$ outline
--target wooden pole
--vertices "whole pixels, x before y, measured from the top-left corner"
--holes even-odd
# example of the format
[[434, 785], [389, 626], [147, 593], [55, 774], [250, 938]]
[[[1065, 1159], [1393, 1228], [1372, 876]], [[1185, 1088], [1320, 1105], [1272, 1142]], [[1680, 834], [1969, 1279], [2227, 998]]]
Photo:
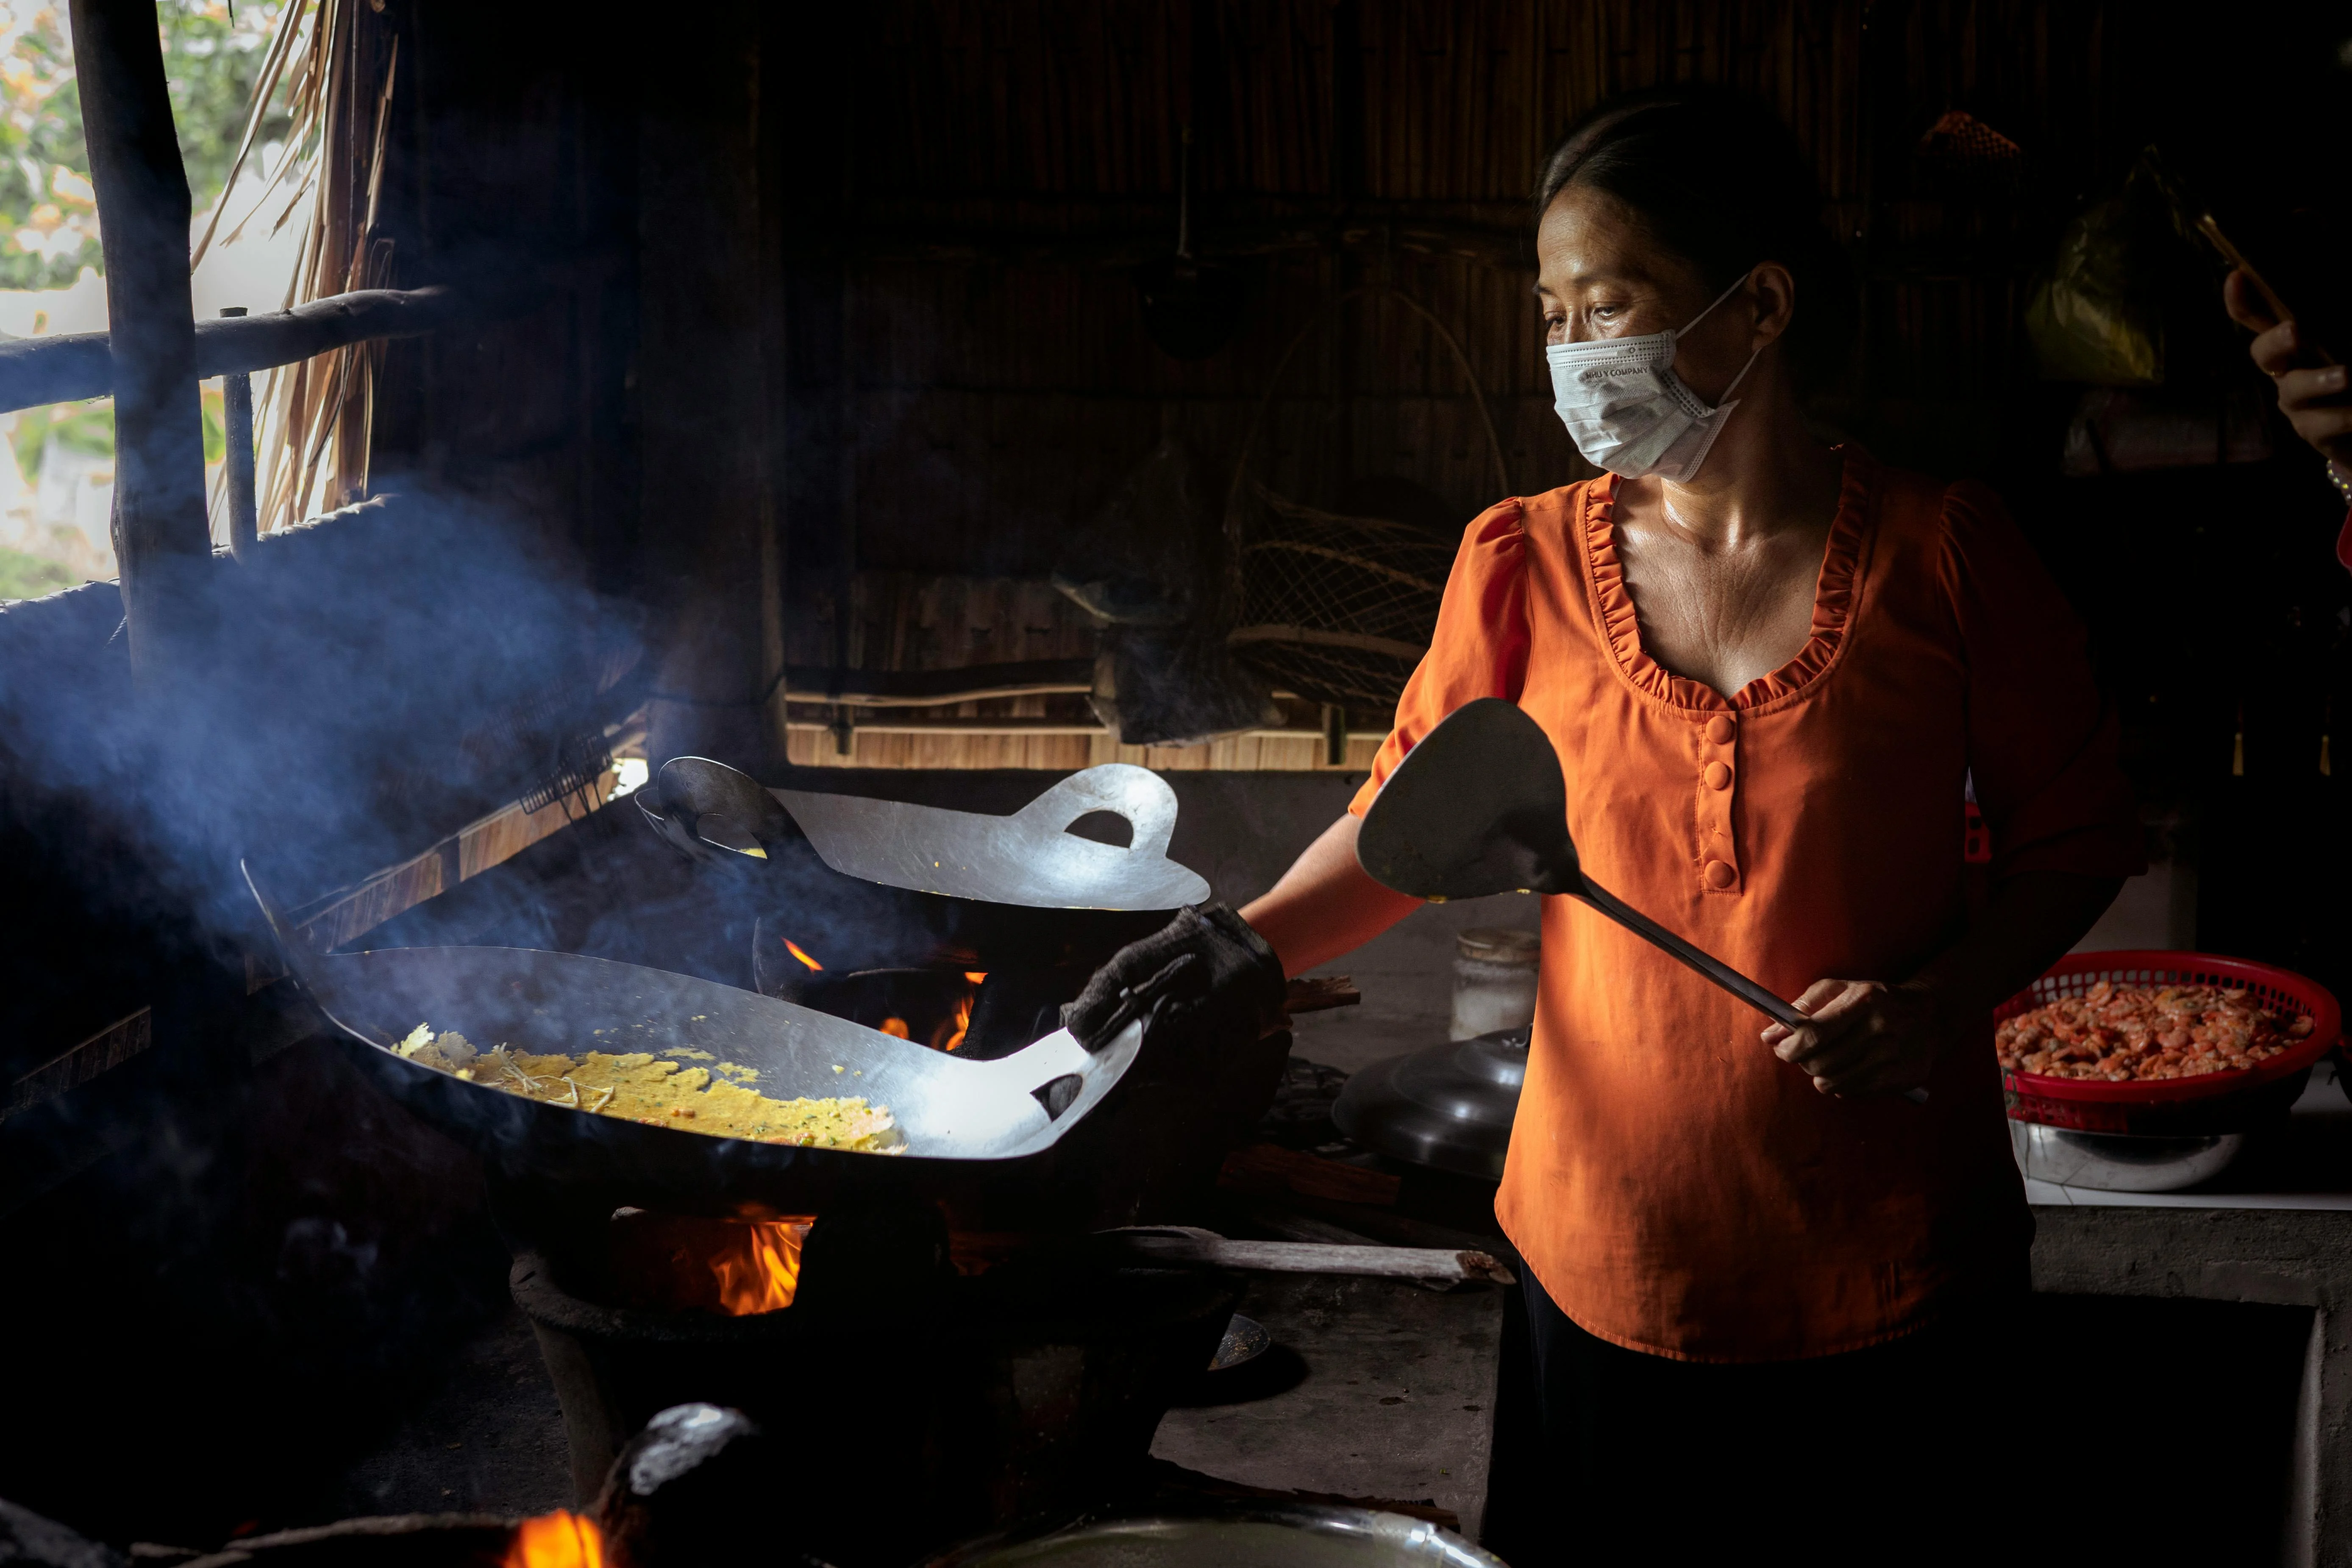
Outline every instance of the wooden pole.
[[114, 531], [134, 675], [146, 686], [171, 666], [169, 647], [196, 614], [210, 548], [204, 489], [204, 458], [188, 257], [191, 200], [170, 104], [153, 0], [70, 0], [74, 53], [81, 110], [100, 222], [108, 294], [116, 431]]
[[[238, 370], [224, 374], [225, 499], [228, 548], [240, 564], [250, 564], [257, 540], [257, 489], [251, 374]], [[242, 318], [247, 314], [245, 306], [223, 307], [223, 317]]]
[[644, 290], [635, 358], [648, 573], [659, 586], [656, 692], [648, 711], [650, 755], [698, 754], [735, 760], [761, 773], [782, 762], [782, 707], [772, 700], [766, 642], [781, 559], [762, 532], [769, 515], [761, 487], [768, 420], [761, 347], [761, 190], [755, 152], [762, 90], [758, 47], [761, 7], [751, 0], [725, 0], [695, 12], [703, 47], [692, 73], [652, 73], [637, 100], [639, 274], [661, 284]]
[[[410, 290], [357, 290], [258, 316], [228, 315], [195, 325], [195, 374], [200, 378], [271, 369], [353, 343], [425, 334], [468, 316], [494, 320], [543, 305], [547, 291], [518, 291], [472, 303], [444, 285]], [[0, 412], [107, 395], [114, 389], [110, 333], [100, 331], [0, 342]]]

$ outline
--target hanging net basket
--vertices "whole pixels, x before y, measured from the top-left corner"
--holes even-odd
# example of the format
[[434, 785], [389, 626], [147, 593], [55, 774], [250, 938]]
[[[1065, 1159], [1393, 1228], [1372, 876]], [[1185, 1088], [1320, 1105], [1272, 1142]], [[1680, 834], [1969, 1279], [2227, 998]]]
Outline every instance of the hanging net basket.
[[1281, 689], [1320, 702], [1361, 709], [1391, 710], [1430, 642], [1454, 550], [1451, 542], [1416, 527], [1386, 520], [1337, 515], [1291, 501], [1253, 482], [1251, 514], [1240, 552], [1241, 622], [1228, 637], [1233, 652]]

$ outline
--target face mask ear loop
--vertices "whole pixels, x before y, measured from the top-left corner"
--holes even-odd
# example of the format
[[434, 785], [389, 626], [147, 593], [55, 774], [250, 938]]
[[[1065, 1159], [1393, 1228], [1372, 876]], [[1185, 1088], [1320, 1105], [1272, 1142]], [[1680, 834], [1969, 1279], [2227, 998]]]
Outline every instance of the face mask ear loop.
[[1753, 271], [1752, 267], [1748, 272], [1744, 273], [1679, 331], [1675, 335], [1679, 337], [1686, 334], [1716, 309], [1748, 281]]
[[[1676, 336], [1685, 335], [1746, 283], [1752, 275], [1752, 268], [1739, 278], [1688, 323]], [[1760, 345], [1750, 356], [1717, 400], [1716, 407], [1720, 409], [1729, 403], [1733, 393], [1761, 354]]]
[[1761, 346], [1752, 352], [1749, 359], [1726, 387], [1716, 403], [1718, 409], [1731, 402], [1733, 393], [1761, 354]]

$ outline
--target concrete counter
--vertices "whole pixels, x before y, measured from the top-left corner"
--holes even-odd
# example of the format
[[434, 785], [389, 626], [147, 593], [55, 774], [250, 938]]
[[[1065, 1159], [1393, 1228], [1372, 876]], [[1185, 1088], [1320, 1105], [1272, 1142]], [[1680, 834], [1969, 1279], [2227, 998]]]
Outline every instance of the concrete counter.
[[2032, 1268], [2037, 1292], [2244, 1303], [2306, 1310], [2311, 1316], [2298, 1395], [2280, 1559], [2287, 1564], [2352, 1568], [2352, 1107], [2332, 1066], [2323, 1064], [2286, 1122], [2220, 1177], [2193, 1192], [2155, 1194], [2109, 1193], [2031, 1181], [2027, 1184], [2037, 1228]]
[[[1262, 1357], [1280, 1391], [1247, 1402], [1171, 1409], [1160, 1426], [1151, 1454], [1192, 1470], [1253, 1487], [1407, 1501], [1429, 1500], [1458, 1516], [1463, 1535], [1477, 1540], [1487, 1487], [1503, 1299], [1500, 1289], [1481, 1287], [1438, 1294], [1402, 1280], [1266, 1274], [1255, 1279], [1240, 1310], [1265, 1326], [1276, 1346]], [[1217, 1375], [1240, 1378], [1248, 1368]]]

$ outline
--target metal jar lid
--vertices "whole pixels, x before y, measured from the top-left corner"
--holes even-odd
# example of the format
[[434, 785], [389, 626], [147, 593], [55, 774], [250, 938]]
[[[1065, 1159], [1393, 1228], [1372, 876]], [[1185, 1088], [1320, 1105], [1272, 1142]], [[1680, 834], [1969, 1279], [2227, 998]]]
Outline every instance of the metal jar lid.
[[1456, 933], [1457, 954], [1463, 958], [1486, 963], [1530, 966], [1538, 964], [1540, 955], [1540, 939], [1538, 931], [1510, 928], [1472, 928]]

